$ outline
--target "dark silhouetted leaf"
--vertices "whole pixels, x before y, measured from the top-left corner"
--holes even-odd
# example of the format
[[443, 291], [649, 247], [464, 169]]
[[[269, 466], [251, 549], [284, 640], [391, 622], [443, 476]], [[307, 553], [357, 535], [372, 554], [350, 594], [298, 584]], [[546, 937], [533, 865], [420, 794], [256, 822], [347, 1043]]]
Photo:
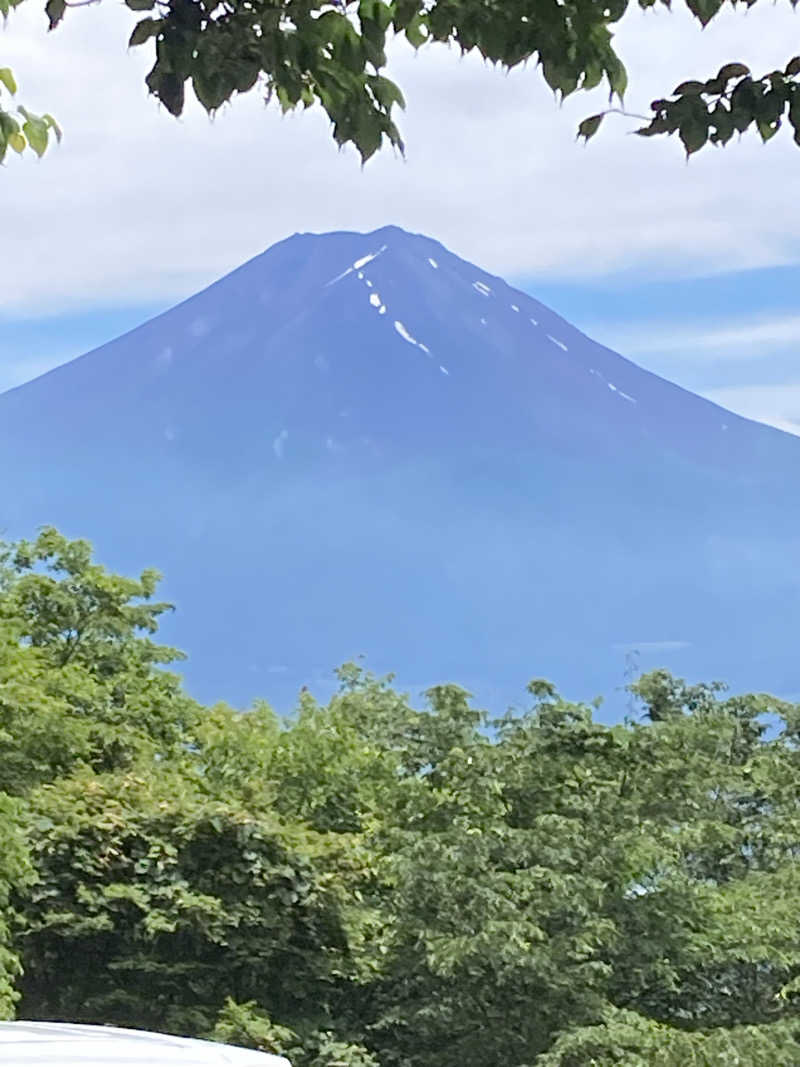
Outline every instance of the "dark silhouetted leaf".
[[585, 119], [579, 124], [577, 137], [584, 137], [586, 142], [597, 133], [605, 117], [603, 113], [599, 113]]
[[60, 23], [66, 10], [66, 4], [65, 0], [47, 0], [45, 8], [45, 12], [49, 20], [49, 29], [52, 30]]
[[673, 96], [697, 95], [702, 94], [705, 90], [705, 83], [694, 80], [689, 80], [678, 85], [673, 91]]
[[743, 63], [734, 62], [725, 65], [719, 69], [717, 77], [721, 80], [726, 83], [734, 78], [744, 77], [750, 75], [750, 69]]
[[134, 47], [142, 44], [160, 32], [163, 24], [162, 20], [148, 19], [144, 19], [137, 23], [133, 30], [129, 40], [129, 46]]

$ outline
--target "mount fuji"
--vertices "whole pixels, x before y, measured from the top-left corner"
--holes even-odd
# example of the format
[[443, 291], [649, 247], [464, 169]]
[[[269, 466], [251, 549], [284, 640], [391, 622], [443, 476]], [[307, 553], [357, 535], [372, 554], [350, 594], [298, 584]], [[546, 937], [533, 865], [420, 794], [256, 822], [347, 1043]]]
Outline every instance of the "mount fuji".
[[302, 683], [325, 688], [337, 663], [362, 655], [375, 672], [393, 670], [412, 691], [442, 680], [456, 680], [496, 707], [518, 698], [530, 677], [546, 676], [575, 698], [614, 693], [624, 680], [626, 654], [637, 654], [640, 668], [663, 665], [680, 674], [791, 695], [800, 689], [800, 439], [735, 415], [644, 370], [585, 336], [550, 309], [425, 237], [389, 227], [370, 233], [295, 234], [185, 302], [94, 351], [0, 396], [0, 530], [5, 537], [29, 536], [43, 523], [92, 540], [102, 562], [127, 572], [155, 564], [167, 575], [162, 593], [178, 605], [162, 636], [187, 650], [186, 681], [199, 699], [244, 703], [259, 695], [286, 707]]

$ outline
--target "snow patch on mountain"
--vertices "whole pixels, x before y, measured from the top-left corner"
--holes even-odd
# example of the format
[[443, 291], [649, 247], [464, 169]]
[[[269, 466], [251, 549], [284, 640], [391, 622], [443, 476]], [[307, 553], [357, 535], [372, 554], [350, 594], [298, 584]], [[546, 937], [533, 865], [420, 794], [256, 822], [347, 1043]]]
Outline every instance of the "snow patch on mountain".
[[[358, 280], [364, 280], [363, 268], [367, 265], [375, 260], [386, 251], [388, 246], [384, 245], [376, 252], [367, 254], [354, 261], [350, 266], [326, 283], [326, 288], [342, 280], [352, 273], [357, 271]], [[372, 283], [367, 280], [367, 285], [371, 287]]]
[[426, 355], [431, 356], [430, 348], [425, 344], [419, 341], [412, 335], [403, 322], [399, 320], [395, 320], [394, 327], [398, 334], [408, 343], [421, 349]]
[[638, 403], [637, 399], [629, 394], [618, 388], [614, 383], [607, 381], [601, 373], [595, 368], [589, 368], [589, 374], [595, 376], [601, 380], [611, 392], [630, 403], [634, 404]]
[[331, 286], [342, 280], [349, 275], [353, 273], [353, 267], [349, 267], [343, 271], [339, 274], [326, 283], [326, 288]]
[[407, 329], [401, 321], [397, 320], [394, 323], [394, 327], [403, 339], [412, 344], [416, 345], [416, 341], [410, 334]]
[[414, 346], [418, 346], [418, 342], [410, 333], [404, 324], [400, 320], [395, 320], [394, 327], [398, 334], [407, 342]]
[[378, 252], [368, 254], [355, 261], [352, 266], [356, 270], [360, 270], [365, 266], [379, 257], [386, 250], [387, 246], [383, 245]]

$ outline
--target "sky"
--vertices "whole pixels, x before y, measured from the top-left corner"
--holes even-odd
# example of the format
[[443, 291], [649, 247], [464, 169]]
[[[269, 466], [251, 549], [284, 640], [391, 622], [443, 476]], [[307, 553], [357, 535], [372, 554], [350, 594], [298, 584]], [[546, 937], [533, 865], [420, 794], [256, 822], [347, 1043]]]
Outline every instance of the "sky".
[[[41, 159], [11, 157], [0, 173], [0, 391], [13, 387], [116, 336], [188, 296], [292, 232], [374, 228], [391, 223], [428, 235], [548, 304], [589, 335], [644, 366], [741, 413], [800, 434], [800, 212], [798, 208], [800, 153], [786, 130], [765, 146], [753, 135], [686, 160], [676, 139], [638, 139], [629, 120], [613, 115], [587, 147], [574, 138], [578, 121], [604, 106], [603, 94], [578, 94], [559, 106], [533, 66], [507, 74], [438, 45], [416, 53], [399, 42], [391, 48], [389, 73], [401, 84], [409, 105], [399, 121], [408, 147], [405, 159], [389, 149], [363, 167], [354, 151], [336, 149], [326, 117], [316, 110], [283, 118], [253, 93], [237, 99], [210, 120], [194, 102], [177, 122], [148, 96], [144, 83], [151, 46], [128, 51], [126, 42], [137, 16], [110, 0], [68, 12], [64, 25], [47, 35], [42, 3], [26, 0], [0, 31], [0, 66], [13, 66], [25, 105], [54, 113], [65, 130], [64, 142]], [[630, 73], [627, 107], [638, 112], [686, 78], [712, 76], [723, 62], [743, 59], [758, 73], [786, 65], [800, 15], [763, 2], [750, 12], [728, 11], [703, 32], [685, 11], [631, 12], [618, 28], [617, 44]]]

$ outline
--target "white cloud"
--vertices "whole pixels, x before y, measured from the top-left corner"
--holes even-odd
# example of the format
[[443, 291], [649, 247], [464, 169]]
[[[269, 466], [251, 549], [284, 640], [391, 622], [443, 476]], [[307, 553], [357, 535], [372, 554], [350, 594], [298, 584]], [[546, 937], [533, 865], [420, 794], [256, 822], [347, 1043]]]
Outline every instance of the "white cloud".
[[[48, 36], [40, 6], [27, 3], [15, 11], [0, 39], [3, 62], [15, 66], [25, 103], [54, 111], [66, 130], [65, 142], [42, 161], [11, 159], [2, 174], [4, 272], [0, 308], [45, 314], [69, 307], [175, 299], [187, 295], [294, 230], [369, 229], [391, 222], [431, 234], [496, 273], [554, 277], [598, 276], [625, 269], [672, 275], [794, 262], [800, 248], [800, 215], [795, 211], [797, 149], [782, 135], [764, 149], [755, 139], [699, 155], [686, 166], [679, 145], [625, 136], [626, 122], [609, 123], [586, 149], [574, 142], [578, 120], [602, 105], [602, 96], [571, 99], [559, 110], [533, 68], [507, 76], [441, 48], [415, 54], [397, 47], [393, 70], [410, 103], [402, 124], [409, 150], [406, 162], [388, 152], [362, 169], [353, 151], [336, 152], [324, 115], [313, 113], [282, 119], [251, 94], [225, 109], [212, 124], [194, 104], [177, 123], [147, 97], [143, 82], [150, 46], [127, 53], [124, 44], [135, 18], [125, 7], [104, 5], [69, 12], [64, 25]], [[783, 63], [797, 24], [789, 10], [760, 8], [746, 15], [728, 11], [704, 34], [684, 13], [632, 14], [617, 34], [635, 87], [628, 105], [636, 110], [686, 76], [712, 73], [721, 62], [743, 57], [758, 71]]]
[[617, 650], [629, 652], [654, 653], [665, 653], [682, 650], [691, 647], [691, 643], [684, 640], [662, 640], [658, 641], [648, 641], [632, 642], [625, 644], [615, 644], [613, 647]]
[[652, 320], [631, 326], [625, 323], [598, 323], [593, 335], [602, 334], [609, 344], [622, 353], [633, 357], [656, 353], [683, 356], [693, 360], [705, 354], [716, 359], [722, 358], [739, 360], [768, 355], [784, 348], [794, 348], [800, 341], [800, 315], [784, 315], [776, 317], [760, 316], [735, 319], [726, 318], [725, 322], [699, 322], [677, 325], [674, 321]]
[[762, 385], [753, 385], [718, 388], [704, 391], [704, 395], [709, 399], [743, 416], [765, 423], [794, 434], [800, 436], [800, 384]]

